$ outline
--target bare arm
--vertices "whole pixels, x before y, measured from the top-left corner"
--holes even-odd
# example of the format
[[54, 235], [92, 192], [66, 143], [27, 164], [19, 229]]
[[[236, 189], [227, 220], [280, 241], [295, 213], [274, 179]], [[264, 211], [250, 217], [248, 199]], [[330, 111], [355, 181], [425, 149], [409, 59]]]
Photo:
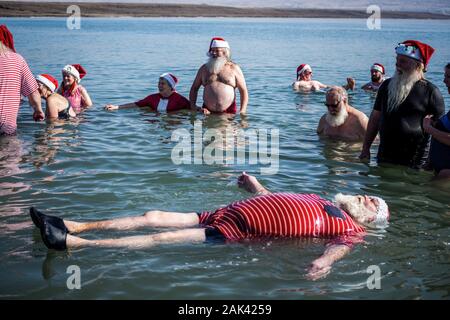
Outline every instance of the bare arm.
[[86, 89], [83, 87], [81, 90], [82, 99], [86, 107], [91, 107], [93, 104], [91, 99]]
[[128, 103], [120, 105], [115, 105], [109, 104], [105, 105], [104, 109], [108, 111], [122, 109], [136, 108], [140, 107], [135, 103], [133, 101], [132, 103]]
[[349, 246], [341, 244], [337, 245], [332, 245], [328, 247], [325, 251], [322, 256], [312, 262], [310, 267], [308, 271], [307, 277], [311, 280], [316, 280], [325, 276], [330, 272], [332, 264], [337, 261], [343, 258], [347, 254], [352, 250]]
[[238, 65], [235, 65], [234, 67], [236, 71], [236, 85], [240, 93], [240, 100], [241, 105], [240, 108], [240, 112], [241, 114], [245, 114], [247, 109], [248, 101], [248, 92], [245, 80], [245, 78], [241, 69]]
[[370, 148], [379, 131], [379, 124], [381, 115], [381, 111], [373, 110], [371, 114], [368, 122], [366, 134], [365, 134], [363, 147], [361, 153], [359, 157], [362, 159], [370, 159]]
[[347, 90], [354, 90], [356, 85], [356, 81], [352, 78], [350, 77], [348, 78], [347, 79], [347, 84], [343, 85], [343, 89], [344, 88]]
[[198, 92], [202, 84], [202, 75], [204, 67], [203, 65], [198, 71], [190, 90], [189, 98], [191, 107], [191, 110], [196, 111], [197, 111], [197, 107], [196, 105], [198, 94]]
[[27, 97], [31, 106], [34, 109], [33, 118], [35, 121], [44, 120], [45, 116], [45, 115], [42, 109], [41, 101], [41, 97], [37, 89], [34, 92]]
[[238, 187], [243, 188], [247, 191], [255, 194], [256, 195], [262, 195], [271, 194], [271, 192], [261, 185], [257, 179], [253, 176], [249, 175], [245, 172], [243, 172], [238, 178]]
[[445, 132], [437, 129], [433, 127], [431, 123], [432, 121], [432, 117], [433, 116], [429, 115], [424, 118], [423, 123], [423, 127], [425, 131], [426, 132], [432, 135], [433, 138], [442, 143], [448, 146], [450, 146], [450, 133]]
[[364, 138], [367, 131], [368, 121], [369, 121], [367, 116], [363, 113], [362, 112], [358, 112], [357, 115], [358, 121], [360, 128], [361, 138]]
[[332, 86], [328, 85], [322, 83], [318, 81], [315, 81], [315, 82], [317, 85], [319, 89], [322, 89], [327, 88]]

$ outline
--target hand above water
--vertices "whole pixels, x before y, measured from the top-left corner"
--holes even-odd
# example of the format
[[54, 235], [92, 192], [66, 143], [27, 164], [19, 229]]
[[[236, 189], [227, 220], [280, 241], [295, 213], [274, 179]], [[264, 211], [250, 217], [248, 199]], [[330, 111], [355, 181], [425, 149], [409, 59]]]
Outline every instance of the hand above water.
[[116, 105], [109, 104], [105, 105], [104, 109], [108, 111], [117, 110], [119, 109], [119, 106], [117, 105]]
[[313, 281], [317, 280], [326, 276], [330, 273], [331, 269], [331, 265], [329, 261], [326, 259], [320, 258], [315, 260], [311, 263], [311, 264], [308, 270], [308, 275], [307, 273], [306, 278]]
[[433, 129], [433, 116], [431, 115], [427, 115], [423, 120], [423, 128], [425, 132], [431, 134]]
[[352, 78], [351, 77], [347, 78], [347, 85], [350, 90], [354, 90], [356, 85], [356, 81]]
[[33, 117], [34, 121], [41, 121], [45, 119], [45, 115], [43, 111], [41, 110], [35, 110], [33, 114]]
[[363, 148], [359, 156], [359, 159], [369, 161], [371, 156], [370, 154], [370, 150], [371, 149], [367, 150]]
[[201, 110], [200, 113], [201, 111], [204, 115], [208, 115], [212, 113], [207, 109], [205, 108], [201, 108]]

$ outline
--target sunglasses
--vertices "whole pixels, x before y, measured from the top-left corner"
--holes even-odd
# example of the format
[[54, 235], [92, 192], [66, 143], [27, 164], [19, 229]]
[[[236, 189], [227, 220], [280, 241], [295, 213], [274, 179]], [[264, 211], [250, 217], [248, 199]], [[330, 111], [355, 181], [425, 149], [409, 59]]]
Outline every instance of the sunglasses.
[[337, 108], [341, 102], [340, 100], [339, 102], [338, 102], [335, 104], [327, 104], [325, 101], [324, 104], [327, 108]]

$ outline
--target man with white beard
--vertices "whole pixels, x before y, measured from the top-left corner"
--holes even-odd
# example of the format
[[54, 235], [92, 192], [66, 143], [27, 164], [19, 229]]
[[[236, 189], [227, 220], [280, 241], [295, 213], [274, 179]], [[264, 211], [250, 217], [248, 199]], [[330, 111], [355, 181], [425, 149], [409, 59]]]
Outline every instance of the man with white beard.
[[[86, 247], [105, 247], [126, 248], [134, 250], [175, 243], [227, 242], [232, 243], [243, 240], [281, 238], [318, 238], [327, 239], [327, 246], [322, 256], [314, 260], [310, 266], [307, 278], [314, 280], [325, 276], [330, 272], [332, 264], [349, 253], [354, 245], [362, 242], [368, 228], [387, 228], [390, 214], [386, 202], [379, 197], [371, 196], [337, 194], [333, 202], [314, 194], [282, 193], [272, 193], [259, 183], [255, 177], [244, 173], [238, 179], [238, 186], [254, 194], [251, 198], [235, 202], [214, 211], [191, 212], [187, 213], [167, 212], [157, 210], [149, 211], [140, 216], [118, 218], [110, 220], [85, 222], [72, 221], [44, 214], [34, 208], [30, 208], [30, 215], [34, 223], [40, 230], [44, 244], [51, 249], [62, 250]], [[74, 235], [83, 232], [97, 230], [105, 230], [128, 231], [143, 228], [179, 228], [179, 230], [160, 233], [101, 240], [97, 239], [90, 240]]]
[[367, 128], [368, 118], [365, 114], [349, 105], [347, 93], [344, 88], [335, 86], [327, 91], [325, 104], [329, 110], [321, 118], [317, 130], [317, 134], [333, 138], [349, 141], [363, 141]]
[[423, 76], [434, 50], [431, 46], [415, 40], [408, 40], [396, 46], [396, 71], [393, 77], [384, 81], [380, 88], [370, 117], [362, 151], [360, 155], [360, 159], [370, 159], [370, 148], [378, 132], [380, 133], [380, 143], [377, 156], [378, 164], [382, 162], [403, 165], [418, 169], [425, 167], [430, 144], [430, 135], [423, 130], [422, 122], [426, 115], [432, 115], [436, 119], [443, 115], [445, 109], [443, 98], [438, 88]]
[[216, 113], [237, 113], [235, 89], [238, 88], [240, 95], [240, 113], [245, 115], [248, 102], [248, 93], [244, 76], [240, 67], [231, 60], [230, 46], [223, 38], [215, 37], [211, 41], [208, 53], [209, 58], [208, 62], [200, 67], [197, 74], [190, 91], [189, 99], [193, 110], [197, 109], [196, 105], [198, 92], [201, 86], [204, 86], [203, 97], [203, 105], [201, 109], [205, 114]]

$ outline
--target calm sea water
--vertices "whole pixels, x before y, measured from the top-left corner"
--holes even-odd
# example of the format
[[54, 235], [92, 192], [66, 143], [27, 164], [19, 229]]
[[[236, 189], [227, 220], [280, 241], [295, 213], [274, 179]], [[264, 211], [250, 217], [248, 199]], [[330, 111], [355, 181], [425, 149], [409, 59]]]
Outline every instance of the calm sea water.
[[[307, 62], [313, 66], [315, 79], [328, 84], [343, 84], [350, 74], [362, 85], [369, 78], [368, 69], [373, 62], [383, 63], [390, 75], [394, 67], [394, 47], [400, 41], [411, 38], [429, 43], [437, 49], [426, 75], [443, 91], [448, 111], [450, 100], [442, 82], [444, 65], [449, 61], [450, 43], [449, 21], [382, 20], [382, 30], [368, 30], [365, 20], [282, 19], [131, 19], [82, 19], [81, 30], [67, 30], [65, 19], [0, 19], [13, 31], [17, 50], [25, 57], [34, 73], [50, 73], [60, 78], [60, 69], [67, 63], [81, 63], [89, 71], [82, 83], [90, 93], [95, 105], [77, 121], [60, 124], [33, 123], [28, 103], [21, 105], [18, 136], [0, 139], [0, 298], [41, 298], [200, 299], [436, 299], [448, 299], [450, 290], [449, 255], [450, 184], [431, 182], [432, 174], [400, 167], [361, 163], [357, 158], [361, 145], [329, 141], [317, 138], [315, 131], [319, 118], [325, 111], [323, 93], [295, 94], [290, 87], [298, 64]], [[110, 249], [83, 249], [66, 252], [47, 251], [27, 214], [32, 205], [67, 219], [94, 220], [136, 215], [151, 209], [182, 211], [210, 210], [249, 196], [235, 185], [235, 179], [243, 169], [255, 175], [271, 190], [316, 193], [331, 199], [336, 192], [377, 194], [385, 198], [391, 207], [392, 221], [386, 232], [373, 232], [349, 255], [335, 265], [327, 278], [312, 282], [305, 279], [306, 267], [324, 251], [324, 241], [281, 240], [229, 244], [178, 244], [137, 251]], [[158, 74], [169, 71], [180, 77], [179, 92], [187, 96], [198, 67], [203, 63], [210, 38], [217, 35], [225, 37], [232, 46], [234, 60], [242, 66], [248, 84], [250, 99], [247, 117], [192, 116], [188, 114], [160, 115], [144, 110], [103, 111], [102, 105], [134, 101], [156, 91]], [[279, 171], [274, 175], [260, 175], [261, 164], [174, 165], [170, 154], [177, 143], [170, 140], [173, 130], [185, 128], [192, 133], [195, 121], [200, 121], [204, 129], [278, 129], [280, 134]], [[375, 96], [359, 91], [351, 94], [351, 103], [366, 114], [370, 113]], [[66, 284], [70, 264], [81, 268], [81, 290], [69, 290]], [[366, 285], [370, 265], [378, 265], [382, 274], [380, 290], [369, 290]], [[91, 232], [84, 235], [91, 239], [143, 234], [150, 231], [143, 230], [135, 232]]]

